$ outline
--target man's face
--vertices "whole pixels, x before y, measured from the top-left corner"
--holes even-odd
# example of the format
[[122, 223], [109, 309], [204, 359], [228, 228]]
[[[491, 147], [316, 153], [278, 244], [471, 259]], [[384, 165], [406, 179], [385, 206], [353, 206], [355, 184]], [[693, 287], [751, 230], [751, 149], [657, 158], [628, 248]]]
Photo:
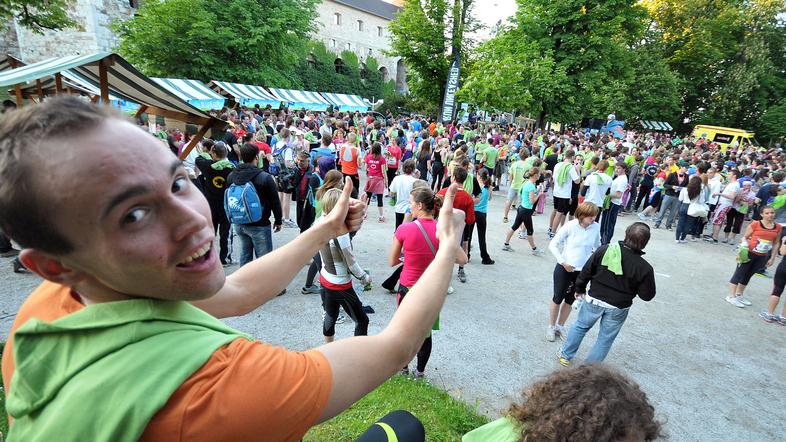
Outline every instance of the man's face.
[[214, 234], [209, 206], [200, 192], [192, 185], [183, 166], [159, 141], [129, 123], [110, 119], [88, 134], [67, 140], [58, 157], [43, 160], [48, 176], [41, 182], [42, 190], [53, 199], [52, 212], [57, 214], [57, 227], [75, 246], [74, 251], [58, 258], [65, 268], [72, 270], [76, 282], [74, 287], [86, 296], [117, 297], [122, 295], [174, 300], [204, 299], [214, 295], [223, 285], [225, 276], [213, 246]]

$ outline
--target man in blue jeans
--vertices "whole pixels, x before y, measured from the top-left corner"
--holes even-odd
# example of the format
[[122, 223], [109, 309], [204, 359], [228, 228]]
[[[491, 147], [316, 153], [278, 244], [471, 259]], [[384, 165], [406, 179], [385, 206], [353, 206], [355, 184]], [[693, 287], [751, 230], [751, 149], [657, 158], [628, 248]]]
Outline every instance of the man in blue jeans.
[[[282, 224], [282, 210], [278, 194], [277, 186], [273, 177], [256, 166], [258, 163], [259, 149], [255, 144], [247, 143], [240, 147], [240, 154], [242, 162], [236, 169], [229, 174], [227, 181], [232, 184], [243, 185], [248, 182], [252, 183], [263, 206], [262, 217], [259, 221], [247, 224], [235, 224], [234, 229], [240, 245], [240, 263], [241, 267], [253, 260], [262, 256], [272, 251], [272, 230], [280, 231]], [[271, 212], [275, 218], [272, 229], [270, 220]]]
[[[637, 222], [630, 225], [626, 230], [624, 240], [617, 243], [602, 246], [593, 254], [585, 265], [576, 281], [576, 299], [584, 298], [584, 302], [562, 348], [558, 353], [559, 361], [563, 366], [569, 366], [586, 334], [600, 319], [600, 330], [596, 341], [587, 357], [586, 362], [599, 362], [605, 359], [615, 339], [626, 319], [633, 300], [638, 295], [643, 301], [649, 301], [654, 298], [656, 291], [653, 267], [642, 257], [643, 251], [650, 238], [650, 229], [645, 223]], [[587, 284], [592, 281], [589, 292], [585, 296]]]

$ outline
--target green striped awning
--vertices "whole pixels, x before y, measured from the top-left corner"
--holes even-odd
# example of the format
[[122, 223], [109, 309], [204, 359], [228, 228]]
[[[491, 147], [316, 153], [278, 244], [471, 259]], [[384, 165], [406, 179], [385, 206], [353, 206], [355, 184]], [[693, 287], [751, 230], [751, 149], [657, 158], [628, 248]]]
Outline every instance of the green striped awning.
[[203, 83], [197, 80], [166, 78], [159, 78], [151, 77], [151, 79], [160, 85], [190, 104], [200, 109], [208, 110], [213, 109], [221, 109], [225, 103], [225, 98], [208, 87]]
[[285, 89], [273, 88], [269, 88], [271, 93], [278, 99], [287, 104], [287, 106], [293, 109], [304, 109], [318, 111], [325, 111], [331, 103], [330, 103], [317, 92]]
[[368, 103], [364, 102], [362, 98], [356, 95], [351, 95], [335, 93], [328, 93], [322, 92], [321, 95], [336, 108], [341, 111], [347, 111], [351, 112], [358, 111], [367, 111], [370, 106]]
[[640, 120], [640, 124], [643, 128], [647, 130], [662, 131], [672, 131], [673, 129], [669, 123], [665, 122], [654, 121], [646, 120]]
[[27, 90], [31, 87], [36, 88], [35, 80], [49, 83], [54, 75], [59, 73], [70, 82], [81, 83], [83, 87], [89, 86], [95, 94], [100, 94], [100, 71], [99, 64], [103, 63], [106, 67], [108, 91], [112, 98], [138, 103], [149, 108], [157, 114], [197, 124], [217, 123], [218, 120], [193, 106], [140, 72], [116, 53], [95, 53], [91, 54], [54, 58], [0, 73], [0, 87], [10, 89], [18, 84]]
[[265, 106], [269, 105], [273, 108], [279, 108], [281, 105], [281, 101], [272, 95], [261, 86], [248, 85], [244, 84], [213, 80], [208, 85], [221, 93], [231, 98], [242, 106], [253, 106], [257, 104], [261, 106]]

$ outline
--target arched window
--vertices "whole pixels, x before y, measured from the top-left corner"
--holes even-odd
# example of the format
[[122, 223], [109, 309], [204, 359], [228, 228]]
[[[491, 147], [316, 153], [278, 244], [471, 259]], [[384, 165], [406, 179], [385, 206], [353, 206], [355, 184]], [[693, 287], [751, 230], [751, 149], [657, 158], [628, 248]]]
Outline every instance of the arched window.
[[387, 82], [389, 79], [389, 75], [387, 67], [383, 66], [379, 68], [379, 72], [381, 73], [383, 82]]

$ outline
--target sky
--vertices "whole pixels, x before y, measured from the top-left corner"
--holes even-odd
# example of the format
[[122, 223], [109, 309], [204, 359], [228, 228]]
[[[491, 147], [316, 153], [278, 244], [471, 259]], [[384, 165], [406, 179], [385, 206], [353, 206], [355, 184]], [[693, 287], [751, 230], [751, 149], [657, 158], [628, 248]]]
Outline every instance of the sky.
[[516, 12], [516, 4], [515, 0], [475, 0], [472, 10], [472, 15], [488, 28], [476, 34], [477, 38], [484, 40], [490, 37], [490, 28], [500, 20], [505, 20]]

